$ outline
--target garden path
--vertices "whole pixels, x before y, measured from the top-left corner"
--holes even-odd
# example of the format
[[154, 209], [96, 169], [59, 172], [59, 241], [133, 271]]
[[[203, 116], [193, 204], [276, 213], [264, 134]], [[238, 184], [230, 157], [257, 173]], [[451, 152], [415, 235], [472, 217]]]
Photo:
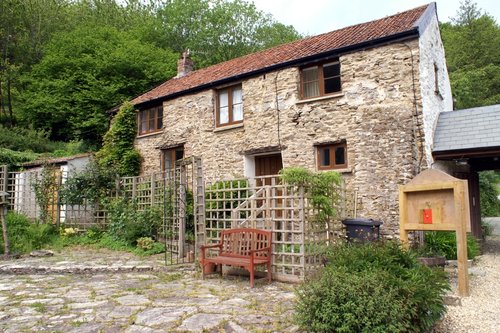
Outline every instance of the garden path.
[[298, 330], [292, 323], [293, 285], [274, 282], [270, 284], [258, 280], [254, 289], [249, 288], [248, 278], [226, 277], [222, 279], [216, 276], [201, 280], [191, 266], [173, 268], [164, 266], [161, 255], [144, 259], [129, 254], [103, 250], [73, 249], [72, 251], [44, 258], [24, 258], [13, 261], [0, 261], [0, 332], [103, 332], [107, 333], [120, 332], [293, 332]]
[[461, 298], [461, 306], [448, 306], [446, 315], [434, 332], [437, 333], [495, 333], [500, 331], [500, 239], [500, 217], [488, 218], [487, 221], [494, 226], [493, 235], [488, 238], [484, 245], [482, 255], [478, 256], [473, 265], [469, 270], [470, 278], [470, 296]]
[[[140, 258], [128, 253], [75, 248], [70, 251], [43, 258], [26, 258], [10, 261], [0, 261], [0, 332], [130, 332], [242, 332], [297, 332], [298, 328], [292, 323], [293, 309], [293, 285], [275, 282], [268, 284], [259, 280], [254, 289], [249, 288], [248, 278], [226, 277], [222, 279], [216, 276], [202, 280], [191, 266], [177, 267], [164, 267], [162, 256]], [[494, 234], [485, 244], [484, 251], [470, 270], [471, 296], [461, 299], [461, 306], [448, 306], [447, 313], [442, 321], [435, 329], [435, 333], [489, 333], [498, 332], [500, 323], [500, 228], [495, 228]], [[500, 226], [500, 217], [490, 221], [496, 226]]]

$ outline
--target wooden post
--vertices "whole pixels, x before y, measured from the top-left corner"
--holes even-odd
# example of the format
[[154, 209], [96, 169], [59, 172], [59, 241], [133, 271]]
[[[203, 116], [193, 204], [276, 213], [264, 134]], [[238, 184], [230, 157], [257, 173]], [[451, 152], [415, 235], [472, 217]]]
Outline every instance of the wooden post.
[[408, 231], [405, 227], [408, 222], [407, 205], [406, 194], [403, 190], [403, 186], [399, 186], [399, 198], [400, 220], [400, 239], [403, 245], [407, 248], [409, 247], [408, 238]]
[[[5, 195], [5, 200], [4, 204], [2, 201], [3, 199], [4, 198], [0, 197], [0, 220], [2, 227], [3, 234], [4, 248], [4, 255], [6, 256], [10, 255], [10, 244], [8, 236], [7, 224], [6, 220], [7, 206], [7, 198]], [[0, 195], [2, 195], [2, 191], [0, 191]]]
[[457, 219], [458, 218], [456, 231], [457, 249], [458, 277], [459, 296], [469, 296], [468, 266], [467, 245], [466, 222], [465, 209], [465, 205], [469, 203], [464, 200], [464, 189], [458, 181], [454, 188], [455, 210]]

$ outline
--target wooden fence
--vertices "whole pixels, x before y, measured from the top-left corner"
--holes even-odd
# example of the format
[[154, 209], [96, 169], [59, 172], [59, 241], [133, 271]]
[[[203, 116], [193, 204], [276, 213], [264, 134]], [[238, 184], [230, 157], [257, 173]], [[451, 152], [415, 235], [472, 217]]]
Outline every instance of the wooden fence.
[[323, 264], [323, 251], [328, 244], [343, 236], [343, 232], [340, 221], [341, 217], [351, 217], [354, 213], [354, 201], [346, 198], [351, 197], [342, 187], [335, 189], [340, 194], [333, 202], [338, 214], [331, 216], [327, 221], [317, 222], [318, 212], [312, 207], [311, 200], [305, 188], [283, 184], [278, 176], [269, 176], [250, 179], [238, 179], [219, 181], [207, 184], [205, 189], [206, 205], [206, 215], [205, 232], [208, 244], [218, 242], [221, 230], [231, 228], [255, 228], [273, 231], [273, 276], [278, 279], [288, 281], [295, 281], [300, 280]]
[[[332, 199], [338, 213], [319, 223], [317, 217], [319, 212], [313, 208], [306, 188], [284, 184], [278, 176], [226, 180], [209, 183], [204, 183], [200, 160], [191, 159], [180, 162], [177, 171], [138, 177], [123, 177], [117, 181], [113, 196], [132, 199], [137, 206], [137, 210], [144, 210], [150, 207], [157, 207], [162, 211], [163, 219], [162, 233], [165, 237], [168, 252], [171, 257], [167, 262], [174, 263], [192, 261], [197, 250], [193, 245], [209, 244], [218, 241], [221, 230], [237, 227], [259, 228], [273, 231], [273, 274], [277, 279], [289, 281], [301, 280], [322, 265], [322, 252], [326, 246], [344, 235], [340, 219], [355, 216], [355, 193], [347, 191], [343, 186], [331, 190], [339, 194]], [[106, 211], [99, 207], [85, 202], [80, 205], [66, 206], [60, 201], [59, 192], [65, 181], [71, 175], [67, 172], [54, 173], [54, 194], [45, 208], [53, 223], [85, 229], [97, 225], [105, 225], [107, 221]], [[0, 188], [3, 183], [10, 195], [9, 208], [35, 219], [40, 217], [41, 211], [32, 185], [40, 178], [40, 170], [28, 172], [12, 172], [0, 178]]]

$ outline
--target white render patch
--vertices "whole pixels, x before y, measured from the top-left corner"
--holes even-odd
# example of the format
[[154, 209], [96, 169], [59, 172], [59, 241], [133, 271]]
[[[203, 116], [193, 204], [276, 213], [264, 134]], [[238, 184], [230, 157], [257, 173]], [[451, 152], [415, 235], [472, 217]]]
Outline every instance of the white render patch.
[[441, 38], [438, 24], [437, 15], [434, 15], [423, 32], [419, 40], [420, 59], [419, 66], [420, 78], [419, 76], [420, 91], [422, 102], [423, 126], [425, 141], [425, 157], [429, 167], [433, 163], [432, 152], [433, 137], [439, 114], [442, 112], [453, 110], [453, 104], [450, 84], [446, 64], [444, 49]]

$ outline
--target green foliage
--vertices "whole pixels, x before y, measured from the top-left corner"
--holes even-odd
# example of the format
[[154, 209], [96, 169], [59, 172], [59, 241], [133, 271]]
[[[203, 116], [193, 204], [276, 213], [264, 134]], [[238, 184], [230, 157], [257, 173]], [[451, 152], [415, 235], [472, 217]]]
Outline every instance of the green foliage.
[[20, 115], [23, 121], [50, 132], [52, 139], [71, 139], [82, 140], [96, 147], [100, 146], [101, 139], [107, 128], [109, 116], [106, 111], [127, 99], [149, 89], [154, 85], [174, 75], [177, 56], [173, 53], [145, 42], [125, 31], [113, 27], [81, 25], [73, 31], [55, 34], [45, 48], [43, 59], [33, 67], [31, 72], [23, 77], [23, 81], [27, 88], [23, 94], [23, 102]]
[[[206, 195], [206, 204], [209, 209], [225, 209], [229, 210], [235, 208], [233, 201], [235, 199], [240, 199], [242, 203], [249, 196], [248, 187], [249, 185], [247, 180], [232, 180], [228, 181], [219, 181], [214, 183], [207, 188]], [[226, 201], [222, 200], [224, 199], [229, 199]]]
[[148, 250], [152, 249], [153, 245], [155, 241], [150, 237], [142, 237], [138, 239], [137, 238], [136, 244], [137, 242], [137, 248], [144, 250]]
[[491, 217], [500, 216], [500, 201], [498, 198], [499, 194], [497, 190], [498, 186], [500, 183], [500, 172], [496, 171], [485, 171], [479, 173], [480, 200], [481, 216], [484, 217]]
[[[457, 260], [457, 251], [456, 234], [455, 232], [441, 231], [431, 231], [425, 233], [425, 242], [423, 252], [431, 254], [435, 254], [445, 256], [449, 260]], [[476, 240], [472, 235], [467, 235], [467, 253], [469, 259], [473, 259], [480, 253], [479, 246]]]
[[35, 153], [31, 151], [25, 151], [21, 152], [8, 149], [4, 148], [0, 148], [0, 165], [8, 165], [13, 166], [18, 165], [22, 163], [29, 162], [35, 160], [39, 157], [39, 154]]
[[139, 1], [95, 0], [76, 1], [64, 0], [2, 0], [0, 4], [0, 94], [0, 122], [10, 126], [14, 124], [33, 125], [35, 129], [47, 131], [51, 139], [62, 140], [82, 140], [91, 147], [99, 148], [108, 120], [106, 111], [126, 100], [131, 98], [174, 76], [179, 52], [190, 49], [199, 68], [275, 45], [297, 39], [299, 35], [293, 27], [277, 23], [272, 17], [257, 10], [253, 4], [244, 1], [200, 0]]
[[62, 186], [60, 192], [61, 202], [70, 205], [77, 205], [84, 204], [85, 200], [94, 204], [98, 203], [106, 197], [115, 186], [116, 175], [112, 169], [101, 167], [93, 160], [85, 167], [83, 171], [70, 174], [66, 181]]
[[492, 224], [489, 223], [483, 219], [481, 219], [481, 225], [482, 235], [483, 239], [492, 235], [493, 233], [494, 228]]
[[[58, 237], [57, 230], [53, 225], [40, 223], [36, 221], [32, 222], [29, 218], [21, 214], [9, 212], [6, 217], [7, 228], [8, 232], [11, 253], [17, 253], [22, 254], [31, 252], [33, 250], [40, 249], [44, 246], [53, 242]], [[3, 238], [0, 241], [0, 250], [3, 254], [4, 249]]]
[[148, 237], [142, 237], [137, 240], [137, 248], [133, 251], [134, 253], [142, 256], [145, 255], [152, 255], [161, 253], [165, 252], [165, 245], [161, 243], [157, 242], [155, 242], [152, 238]]
[[157, 238], [159, 228], [162, 224], [162, 210], [158, 207], [149, 207], [140, 212], [138, 209], [138, 204], [134, 201], [131, 202], [126, 199], [118, 198], [109, 202], [106, 206], [108, 214], [108, 219], [109, 223], [108, 227], [108, 231], [115, 239], [124, 241], [129, 245], [135, 246], [138, 238], [145, 237], [152, 237]]
[[412, 252], [402, 250], [397, 243], [373, 243], [337, 246], [333, 250], [333, 255], [329, 257], [329, 264], [322, 272], [297, 288], [296, 321], [304, 330], [317, 332], [428, 332], [445, 311], [442, 297], [449, 288], [445, 273], [441, 270], [433, 270], [418, 263]]
[[272, 17], [256, 9], [254, 3], [238, 0], [231, 1], [215, 0], [170, 0], [158, 13], [164, 27], [165, 41], [171, 48], [179, 53], [187, 49], [192, 51], [194, 62], [201, 68], [241, 56], [266, 48], [299, 39], [300, 36], [293, 27], [277, 23]]
[[335, 204], [336, 199], [339, 197], [339, 186], [341, 182], [341, 175], [335, 171], [320, 172], [314, 173], [302, 167], [292, 167], [282, 169], [280, 173], [284, 182], [293, 186], [304, 186], [305, 190], [310, 193], [313, 207], [317, 210], [316, 222], [323, 222], [336, 215]]
[[441, 33], [446, 53], [447, 62], [454, 99], [456, 100], [455, 108], [460, 109], [500, 103], [500, 50], [498, 46], [500, 42], [500, 28], [491, 15], [481, 13], [476, 4], [467, 0], [462, 2], [460, 8], [452, 22], [441, 24]]
[[133, 176], [138, 174], [140, 170], [140, 164], [141, 158], [139, 152], [133, 147], [137, 129], [136, 124], [136, 113], [132, 104], [125, 102], [120, 108], [110, 128], [104, 137], [104, 145], [96, 155], [97, 160], [100, 167], [112, 170], [120, 176]]

